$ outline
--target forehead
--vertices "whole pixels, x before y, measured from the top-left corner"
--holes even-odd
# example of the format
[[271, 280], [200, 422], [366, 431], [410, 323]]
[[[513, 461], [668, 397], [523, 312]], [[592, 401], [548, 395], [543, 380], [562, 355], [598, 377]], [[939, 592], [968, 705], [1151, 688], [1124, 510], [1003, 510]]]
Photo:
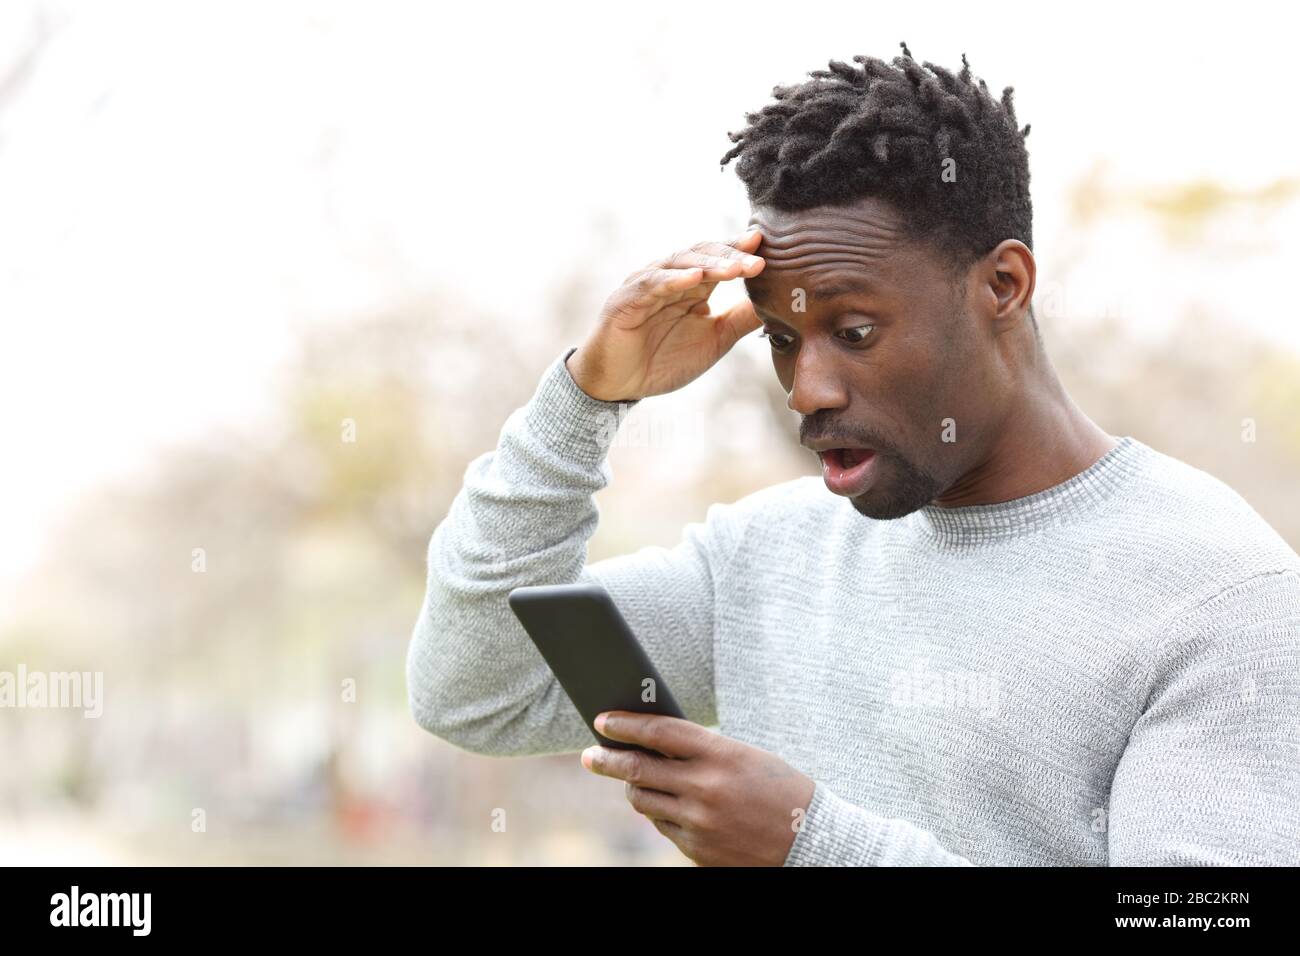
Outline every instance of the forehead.
[[867, 199], [850, 205], [818, 207], [800, 211], [784, 211], [765, 206], [754, 206], [749, 224], [759, 226], [764, 238], [756, 253], [767, 261], [762, 274], [744, 281], [751, 299], [760, 299], [788, 286], [803, 286], [813, 301], [861, 289], [865, 291], [924, 287], [935, 280], [937, 265], [926, 248], [907, 237], [902, 217], [895, 208], [879, 200]]

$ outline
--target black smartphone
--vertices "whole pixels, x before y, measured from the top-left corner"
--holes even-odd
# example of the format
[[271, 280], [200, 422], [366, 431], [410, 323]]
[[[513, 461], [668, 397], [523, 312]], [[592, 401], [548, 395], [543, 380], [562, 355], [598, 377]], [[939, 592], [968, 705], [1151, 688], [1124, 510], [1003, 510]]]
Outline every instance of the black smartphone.
[[656, 753], [647, 747], [609, 739], [595, 730], [593, 723], [599, 712], [622, 710], [663, 715], [685, 719], [684, 714], [607, 591], [595, 583], [529, 586], [514, 588], [507, 597], [510, 606], [598, 742], [607, 747]]

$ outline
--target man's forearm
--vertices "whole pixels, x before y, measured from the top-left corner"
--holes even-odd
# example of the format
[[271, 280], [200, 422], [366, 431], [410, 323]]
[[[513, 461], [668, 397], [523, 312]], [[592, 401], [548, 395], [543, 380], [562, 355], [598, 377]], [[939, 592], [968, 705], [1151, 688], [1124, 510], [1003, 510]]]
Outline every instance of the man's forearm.
[[508, 607], [507, 593], [519, 585], [575, 582], [583, 575], [587, 543], [597, 526], [598, 512], [592, 496], [611, 480], [605, 459], [617, 427], [618, 406], [602, 403], [580, 392], [560, 357], [549, 366], [528, 404], [513, 412], [503, 427], [497, 449], [475, 459], [466, 469], [464, 485], [429, 542], [427, 591], [407, 656], [408, 693], [413, 714], [424, 728], [466, 749], [495, 754], [563, 752], [590, 741], [590, 733]]

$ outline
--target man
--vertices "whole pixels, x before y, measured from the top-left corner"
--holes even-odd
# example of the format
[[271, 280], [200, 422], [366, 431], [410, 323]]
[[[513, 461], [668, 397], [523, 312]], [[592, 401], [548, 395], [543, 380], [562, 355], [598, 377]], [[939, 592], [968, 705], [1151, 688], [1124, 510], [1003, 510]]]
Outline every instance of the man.
[[[703, 243], [650, 264], [613, 293], [586, 339], [552, 363], [529, 402], [506, 421], [497, 450], [477, 458], [430, 544], [428, 590], [407, 658], [411, 707], [421, 726], [464, 749], [497, 756], [575, 751], [592, 742], [586, 726], [507, 607], [506, 594], [518, 585], [595, 581], [610, 591], [690, 720], [613, 713], [601, 732], [667, 755], [594, 747], [582, 759], [592, 771], [626, 781], [628, 801], [699, 865], [1025, 865], [1300, 864], [1300, 559], [1239, 495], [1213, 477], [1127, 436], [1110, 436], [1069, 399], [1044, 351], [1030, 307], [1035, 280], [1027, 156], [1008, 87], [998, 102], [970, 73], [915, 62], [906, 47], [891, 63], [857, 56], [776, 95], [733, 140], [757, 229], [729, 243]], [[585, 565], [586, 544], [599, 519], [592, 495], [613, 479], [605, 460], [618, 407], [688, 384], [760, 325], [806, 446], [821, 456], [824, 473], [759, 490], [687, 527], [681, 543]], [[717, 316], [706, 305], [715, 283], [742, 276], [749, 299]]]

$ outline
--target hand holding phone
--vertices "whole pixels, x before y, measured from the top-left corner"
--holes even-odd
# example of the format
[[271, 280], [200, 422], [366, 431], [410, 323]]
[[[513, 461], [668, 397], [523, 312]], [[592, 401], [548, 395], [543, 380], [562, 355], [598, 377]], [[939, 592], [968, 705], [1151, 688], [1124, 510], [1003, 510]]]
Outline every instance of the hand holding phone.
[[687, 719], [662, 678], [605, 589], [595, 583], [519, 587], [509, 592], [508, 603], [598, 742], [605, 747], [653, 752], [642, 746], [609, 739], [593, 728], [597, 714], [618, 709]]

